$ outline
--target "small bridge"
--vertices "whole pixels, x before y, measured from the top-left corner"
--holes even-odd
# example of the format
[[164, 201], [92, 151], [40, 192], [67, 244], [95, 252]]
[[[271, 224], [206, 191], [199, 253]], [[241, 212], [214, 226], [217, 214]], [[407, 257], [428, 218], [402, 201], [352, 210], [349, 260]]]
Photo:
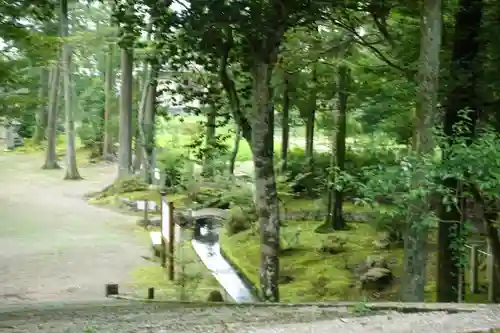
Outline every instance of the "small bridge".
[[201, 236], [201, 228], [206, 227], [211, 230], [214, 226], [214, 221], [223, 222], [227, 219], [228, 215], [228, 211], [223, 209], [215, 208], [205, 208], [197, 210], [190, 210], [181, 212], [178, 216], [178, 220], [181, 220], [180, 224], [183, 228], [190, 227], [194, 227], [194, 237], [195, 239]]

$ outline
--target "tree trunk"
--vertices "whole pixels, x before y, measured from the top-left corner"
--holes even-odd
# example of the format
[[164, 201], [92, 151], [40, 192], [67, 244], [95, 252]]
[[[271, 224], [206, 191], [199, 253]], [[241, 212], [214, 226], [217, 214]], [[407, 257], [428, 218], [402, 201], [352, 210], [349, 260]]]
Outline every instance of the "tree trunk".
[[256, 63], [253, 72], [253, 93], [254, 113], [252, 119], [251, 145], [253, 156], [255, 172], [256, 203], [259, 220], [261, 248], [260, 282], [264, 301], [279, 302], [279, 288], [278, 284], [279, 274], [280, 228], [278, 201], [273, 161], [274, 142], [273, 138], [274, 124], [274, 114], [270, 111], [271, 95], [270, 80], [272, 73], [272, 68], [270, 64], [262, 63]]
[[290, 101], [290, 77], [289, 79], [290, 74], [285, 72], [284, 77], [283, 105], [282, 122], [282, 131], [281, 154], [281, 166], [280, 164], [281, 173], [285, 172], [287, 168], [287, 162], [289, 146], [289, 137], [290, 125], [289, 121]]
[[214, 175], [213, 162], [215, 154], [215, 148], [217, 143], [216, 136], [216, 131], [217, 109], [213, 106], [211, 106], [207, 114], [205, 144], [206, 149], [204, 154], [203, 169], [203, 175], [207, 177], [211, 177]]
[[[72, 98], [73, 91], [71, 81], [71, 56], [72, 51], [71, 46], [68, 41], [65, 41], [63, 47], [63, 72], [65, 119], [66, 143], [66, 171], [64, 179], [69, 180], [77, 180], [82, 179], [78, 171], [76, 156], [76, 135], [75, 131]], [[61, 35], [64, 39], [69, 37], [68, 6], [68, 0], [60, 0], [60, 13]]]
[[[345, 169], [346, 139], [346, 127], [349, 90], [350, 72], [349, 68], [343, 64], [339, 66], [338, 101], [338, 105], [337, 128], [335, 144], [336, 144], [335, 159], [337, 170], [336, 178], [338, 179], [340, 173], [342, 173]], [[343, 214], [343, 197], [344, 191], [334, 186], [334, 191], [332, 209], [332, 225], [333, 229], [338, 230], [344, 229], [346, 226]]]
[[104, 115], [103, 142], [102, 155], [103, 159], [109, 161], [113, 160], [113, 145], [111, 132], [110, 117], [114, 105], [115, 97], [114, 84], [115, 86], [115, 78], [113, 64], [114, 52], [115, 48], [113, 43], [111, 41], [108, 46], [109, 48], [108, 52], [106, 56], [105, 77], [105, 100]]
[[132, 127], [132, 120], [133, 116], [132, 107], [133, 99], [132, 95], [133, 77], [133, 49], [121, 49], [121, 81], [120, 104], [119, 144], [118, 165], [118, 176], [119, 178], [131, 175], [132, 171], [132, 138], [133, 134]]
[[[141, 135], [141, 129], [140, 127], [143, 122], [144, 111], [147, 97], [147, 93], [149, 88], [149, 77], [150, 73], [149, 68], [149, 64], [145, 61], [143, 68], [143, 72], [142, 79], [138, 78], [134, 81], [133, 91], [139, 92], [139, 94], [134, 94], [133, 103], [137, 105], [136, 118], [134, 123], [133, 121], [134, 141], [134, 155], [132, 165], [132, 170], [134, 173], [140, 170], [143, 163], [144, 155], [144, 144]], [[137, 98], [139, 99], [137, 102]]]
[[309, 109], [306, 118], [306, 140], [305, 155], [308, 160], [311, 168], [313, 164], [314, 148], [313, 149], [314, 141], [315, 119], [317, 104], [317, 66], [313, 64], [312, 75], [312, 80], [313, 88], [311, 93], [310, 100]]
[[236, 124], [234, 143], [229, 162], [229, 171], [230, 175], [234, 175], [235, 164], [236, 162], [237, 156], [239, 149], [239, 145], [241, 140], [242, 132], [239, 125], [237, 124]]
[[[450, 74], [450, 81], [451, 85], [445, 107], [444, 131], [450, 142], [454, 143], [454, 138], [458, 135], [455, 131], [455, 125], [462, 120], [460, 112], [468, 109], [473, 110], [467, 114], [469, 119], [466, 123], [465, 133], [461, 133], [472, 141], [480, 103], [480, 96], [477, 91], [478, 69], [478, 56], [480, 48], [479, 34], [483, 12], [483, 0], [460, 0], [455, 18], [455, 25]], [[458, 286], [463, 269], [460, 251], [457, 247], [457, 241], [461, 235], [463, 217], [459, 207], [464, 198], [458, 190], [460, 184], [457, 179], [447, 179], [442, 184], [452, 192], [456, 194], [458, 205], [445, 206], [441, 204], [439, 215], [440, 221], [439, 225], [438, 238], [439, 247], [438, 255], [437, 302], [455, 302], [459, 299]], [[443, 154], [443, 159], [450, 158]]]
[[57, 160], [56, 148], [57, 140], [57, 131], [58, 109], [59, 92], [60, 80], [60, 64], [58, 60], [52, 70], [51, 80], [51, 84], [49, 100], [48, 111], [48, 121], [46, 134], [47, 136], [47, 146], [45, 162], [41, 169], [59, 169], [60, 167]]
[[151, 76], [148, 81], [149, 81], [145, 106], [145, 109], [142, 126], [144, 135], [145, 159], [145, 179], [148, 184], [152, 184], [153, 153], [155, 145], [155, 128], [156, 104], [156, 99], [158, 82], [159, 68], [158, 64], [155, 62], [151, 64]]
[[[440, 67], [439, 58], [441, 46], [442, 21], [441, 16], [441, 0], [424, 0], [421, 17], [421, 36], [418, 81], [418, 87], [415, 117], [415, 126], [413, 150], [424, 165], [424, 159], [433, 153], [433, 116], [438, 113], [437, 106], [438, 92], [439, 86], [438, 82]], [[404, 241], [405, 267], [402, 282], [402, 300], [408, 302], [423, 302], [426, 282], [427, 252], [428, 232], [429, 232], [428, 223], [425, 219], [431, 209], [430, 203], [431, 197], [426, 194], [423, 198], [419, 198], [411, 205], [406, 226]], [[412, 180], [412, 186], [415, 191], [425, 186], [425, 170], [421, 170], [418, 163]]]
[[49, 71], [44, 67], [42, 66], [40, 76], [39, 101], [38, 110], [36, 114], [36, 124], [35, 131], [33, 137], [33, 141], [34, 145], [38, 145], [44, 140], [45, 136], [45, 132], [47, 127], [48, 117], [47, 106], [49, 82]]

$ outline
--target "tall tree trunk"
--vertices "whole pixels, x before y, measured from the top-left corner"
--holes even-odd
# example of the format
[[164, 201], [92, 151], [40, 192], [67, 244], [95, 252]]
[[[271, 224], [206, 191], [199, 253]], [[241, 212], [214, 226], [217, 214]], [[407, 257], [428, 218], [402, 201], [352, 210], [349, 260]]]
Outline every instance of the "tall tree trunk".
[[241, 139], [242, 133], [241, 129], [238, 123], [237, 123], [235, 127], [235, 133], [234, 142], [232, 150], [229, 161], [229, 171], [230, 175], [234, 175], [234, 171], [240, 143]]
[[111, 41], [108, 46], [109, 50], [106, 56], [105, 77], [105, 96], [104, 119], [102, 156], [104, 160], [108, 160], [109, 161], [113, 160], [113, 146], [110, 121], [110, 117], [114, 105], [115, 97], [114, 84], [115, 86], [115, 75], [113, 65], [114, 52], [115, 48], [113, 43]]
[[273, 161], [274, 141], [273, 137], [274, 127], [274, 114], [270, 111], [271, 95], [270, 80], [272, 73], [272, 65], [264, 63], [256, 63], [253, 72], [253, 96], [254, 110], [252, 121], [251, 145], [253, 156], [255, 173], [256, 205], [259, 218], [261, 251], [260, 282], [264, 300], [279, 302], [279, 288], [278, 284], [279, 276], [280, 227], [278, 201]]
[[[458, 135], [455, 131], [455, 125], [462, 120], [460, 112], [469, 109], [468, 116], [469, 120], [466, 124], [465, 133], [459, 133], [468, 137], [471, 143], [474, 133], [480, 102], [480, 96], [477, 91], [478, 69], [478, 56], [480, 48], [479, 34], [483, 12], [483, 0], [460, 0], [455, 18], [455, 25], [450, 74], [450, 81], [451, 85], [445, 107], [444, 131], [451, 144]], [[463, 271], [460, 251], [456, 246], [462, 232], [462, 225], [463, 217], [459, 207], [464, 198], [458, 190], [460, 184], [457, 179], [450, 178], [445, 180], [443, 185], [456, 195], [458, 204], [447, 207], [442, 203], [439, 213], [440, 223], [439, 222], [438, 241], [439, 245], [438, 256], [437, 298], [439, 302], [456, 302], [460, 295], [458, 294], [460, 277]], [[450, 158], [443, 154], [443, 159]]]
[[[149, 68], [149, 64], [145, 61], [143, 68], [143, 72], [142, 79], [138, 78], [134, 80], [135, 86], [133, 87], [133, 91], [141, 92], [139, 94], [135, 94], [134, 102], [137, 106], [136, 117], [135, 122], [133, 122], [134, 139], [134, 156], [132, 164], [132, 170], [134, 173], [141, 170], [140, 169], [143, 163], [144, 153], [144, 144], [141, 135], [141, 129], [140, 127], [143, 122], [144, 111], [147, 97], [147, 93], [149, 86], [148, 82], [150, 73]], [[137, 102], [136, 98], [140, 98]]]
[[51, 79], [51, 85], [49, 98], [48, 113], [48, 124], [46, 133], [47, 137], [47, 147], [44, 166], [43, 164], [42, 169], [59, 169], [60, 167], [57, 160], [56, 148], [57, 140], [58, 107], [59, 94], [60, 80], [60, 63], [61, 62], [57, 61], [52, 70]]
[[203, 168], [203, 172], [204, 176], [208, 177], [212, 177], [214, 175], [213, 164], [214, 157], [216, 144], [216, 130], [217, 110], [215, 106], [211, 106], [207, 114], [206, 128], [205, 143], [206, 150], [204, 155]]
[[[66, 171], [64, 179], [69, 180], [79, 180], [81, 177], [78, 171], [76, 156], [76, 135], [75, 130], [72, 97], [73, 91], [71, 81], [71, 55], [72, 51], [71, 46], [66, 39], [63, 46], [63, 63], [64, 95], [65, 119], [66, 143]], [[68, 8], [68, 0], [60, 0], [60, 11], [61, 36], [67, 39], [69, 35]]]
[[313, 149], [314, 141], [315, 119], [317, 104], [317, 66], [313, 64], [312, 75], [312, 80], [313, 88], [311, 93], [310, 100], [309, 109], [306, 118], [306, 139], [305, 156], [308, 158], [311, 168], [313, 164], [313, 160], [314, 148]]
[[133, 115], [132, 108], [133, 98], [132, 94], [133, 78], [133, 50], [128, 48], [123, 48], [121, 51], [121, 81], [120, 104], [119, 144], [118, 165], [118, 178], [131, 175], [132, 171], [132, 138], [133, 134], [132, 127], [132, 121]]
[[[340, 173], [345, 171], [346, 138], [346, 126], [348, 105], [347, 105], [349, 93], [350, 77], [350, 70], [345, 64], [340, 64], [338, 71], [339, 80], [338, 87], [338, 110], [337, 123], [335, 161], [338, 173], [337, 173], [336, 178], [338, 179]], [[332, 209], [332, 225], [333, 229], [338, 230], [344, 229], [346, 226], [343, 214], [343, 198], [344, 190], [334, 187], [334, 191]]]
[[[421, 17], [421, 36], [418, 81], [418, 87], [415, 117], [415, 126], [413, 150], [422, 163], [416, 165], [412, 181], [412, 186], [415, 191], [425, 186], [425, 171], [420, 169], [419, 165], [425, 163], [423, 159], [433, 152], [434, 147], [432, 137], [434, 115], [437, 114], [438, 84], [440, 66], [439, 57], [441, 46], [441, 38], [442, 28], [441, 9], [442, 5], [441, 0], [424, 0]], [[404, 240], [405, 267], [402, 282], [402, 300], [408, 302], [423, 302], [426, 282], [427, 252], [428, 232], [429, 232], [428, 223], [425, 219], [431, 209], [429, 195], [425, 195], [423, 198], [419, 198], [412, 203], [409, 211]]]
[[156, 103], [159, 70], [159, 66], [156, 62], [152, 62], [151, 67], [151, 76], [148, 81], [149, 82], [148, 87], [142, 127], [144, 135], [145, 161], [145, 179], [147, 184], [152, 184], [153, 153], [155, 145], [155, 133], [156, 109], [157, 101]]
[[290, 103], [290, 74], [286, 72], [284, 74], [284, 88], [283, 95], [282, 126], [282, 131], [281, 154], [281, 166], [280, 164], [281, 173], [285, 172], [287, 168], [287, 162], [289, 146], [289, 141], [290, 123], [289, 119]]
[[39, 97], [39, 101], [38, 110], [36, 114], [36, 124], [35, 131], [33, 137], [33, 144], [38, 145], [43, 141], [45, 137], [45, 133], [47, 126], [48, 118], [47, 105], [49, 85], [49, 70], [45, 67], [40, 68], [40, 78]]

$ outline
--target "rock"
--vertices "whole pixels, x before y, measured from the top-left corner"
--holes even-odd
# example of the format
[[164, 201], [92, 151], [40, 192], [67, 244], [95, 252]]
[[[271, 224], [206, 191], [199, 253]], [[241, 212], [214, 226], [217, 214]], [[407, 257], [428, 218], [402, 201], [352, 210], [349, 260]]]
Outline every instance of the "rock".
[[380, 291], [386, 288], [392, 283], [393, 279], [393, 275], [391, 270], [387, 268], [375, 267], [371, 268], [364, 274], [360, 277], [361, 288], [365, 290], [375, 290]]
[[384, 249], [388, 249], [390, 246], [390, 234], [387, 232], [380, 232], [377, 237], [372, 243], [373, 244], [375, 248], [382, 250]]
[[389, 268], [388, 266], [387, 259], [383, 256], [375, 255], [373, 256], [368, 256], [365, 261], [366, 265], [366, 266], [368, 269], [375, 268], [383, 268], [387, 269]]
[[362, 262], [355, 267], [354, 272], [356, 276], [360, 277], [369, 271], [370, 269], [375, 268], [382, 268], [389, 269], [388, 263], [385, 257], [380, 255], [370, 255]]
[[333, 255], [345, 252], [345, 249], [343, 245], [339, 244], [333, 244], [331, 245], [324, 245], [319, 248], [319, 252], [329, 254]]

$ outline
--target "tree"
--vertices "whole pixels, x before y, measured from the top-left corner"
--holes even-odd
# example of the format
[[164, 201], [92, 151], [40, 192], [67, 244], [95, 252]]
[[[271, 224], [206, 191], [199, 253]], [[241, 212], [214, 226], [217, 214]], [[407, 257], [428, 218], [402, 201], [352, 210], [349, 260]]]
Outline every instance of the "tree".
[[[478, 89], [479, 67], [478, 59], [480, 48], [479, 33], [483, 15], [483, 0], [461, 0], [458, 5], [458, 9], [455, 18], [455, 29], [453, 35], [453, 44], [451, 58], [449, 79], [450, 85], [445, 104], [444, 131], [450, 145], [460, 136], [467, 138], [467, 143], [471, 143], [475, 134], [476, 125], [481, 107], [481, 99]], [[439, 249], [438, 256], [439, 264], [437, 284], [438, 296], [438, 302], [457, 302], [459, 297], [459, 284], [462, 279], [463, 267], [460, 260], [461, 256], [455, 244], [461, 236], [464, 219], [463, 214], [460, 209], [464, 199], [463, 190], [455, 191], [463, 186], [457, 178], [449, 178], [444, 180], [443, 185], [455, 193], [456, 204], [450, 206], [443, 203], [440, 208], [439, 215], [440, 221], [438, 235]], [[467, 114], [466, 128], [458, 132], [456, 127], [464, 118], [462, 112]], [[443, 161], [450, 157], [443, 154]]]
[[[419, 188], [426, 186], [424, 171], [419, 169], [432, 154], [434, 149], [433, 140], [434, 116], [437, 112], [438, 92], [439, 87], [438, 82], [439, 75], [442, 26], [441, 14], [441, 0], [425, 0], [422, 6], [421, 23], [421, 39], [418, 78], [417, 102], [415, 116], [415, 129], [412, 149], [416, 153], [418, 160], [412, 186], [417, 192]], [[429, 212], [431, 212], [430, 197], [427, 193], [422, 198], [418, 198], [412, 205], [412, 210], [407, 221], [405, 237], [405, 265], [402, 292], [402, 300], [410, 302], [424, 302], [424, 291], [426, 282], [427, 244], [429, 229]]]
[[78, 180], [82, 179], [78, 170], [76, 156], [76, 138], [74, 118], [72, 98], [73, 92], [71, 80], [71, 62], [72, 50], [68, 40], [69, 34], [68, 9], [68, 0], [60, 0], [60, 13], [61, 37], [65, 39], [63, 47], [62, 55], [64, 94], [65, 122], [66, 138], [66, 173], [64, 179], [69, 180]]
[[51, 80], [50, 94], [49, 98], [48, 115], [47, 138], [47, 145], [45, 161], [44, 166], [43, 164], [42, 169], [59, 169], [56, 151], [57, 131], [58, 105], [59, 94], [60, 76], [60, 61], [57, 61], [52, 69]]
[[115, 1], [114, 10], [113, 15], [119, 25], [120, 42], [119, 43], [121, 50], [121, 84], [120, 95], [119, 140], [118, 163], [118, 178], [132, 174], [132, 161], [133, 117], [132, 107], [133, 101], [133, 77], [134, 55], [134, 45], [143, 24], [136, 10], [136, 5], [134, 1], [126, 0], [128, 1]]

